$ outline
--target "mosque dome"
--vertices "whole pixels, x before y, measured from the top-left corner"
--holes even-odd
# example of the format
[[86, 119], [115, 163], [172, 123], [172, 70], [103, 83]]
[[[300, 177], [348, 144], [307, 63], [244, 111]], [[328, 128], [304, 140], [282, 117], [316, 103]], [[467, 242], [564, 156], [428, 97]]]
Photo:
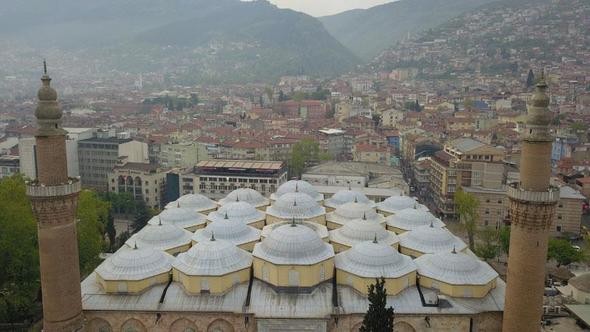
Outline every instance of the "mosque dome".
[[377, 278], [381, 277], [388, 278], [399, 278], [418, 269], [410, 257], [400, 254], [390, 246], [384, 243], [372, 241], [364, 241], [355, 245], [350, 249], [336, 255], [335, 260], [335, 264], [336, 268], [361, 277], [372, 278]]
[[230, 242], [237, 246], [252, 242], [259, 240], [261, 231], [242, 222], [236, 222], [229, 219], [222, 219], [211, 223], [204, 228], [196, 231], [192, 238], [193, 241], [197, 243], [209, 241], [213, 236], [217, 239]]
[[420, 204], [413, 198], [408, 196], [392, 196], [388, 198], [381, 202], [377, 203], [377, 210], [392, 214], [397, 212], [408, 208], [412, 208], [415, 206], [419, 209], [425, 209], [427, 208]]
[[399, 239], [395, 233], [389, 231], [384, 228], [382, 224], [373, 220], [361, 219], [353, 219], [340, 228], [330, 231], [330, 241], [345, 245], [351, 247], [355, 244], [376, 239], [381, 243], [391, 246], [399, 242]]
[[257, 191], [253, 189], [249, 188], [240, 188], [231, 192], [224, 198], [218, 201], [222, 205], [224, 205], [231, 202], [242, 201], [250, 204], [257, 208], [266, 206], [270, 203], [269, 199], [265, 197]]
[[112, 281], [135, 281], [150, 278], [170, 271], [173, 257], [165, 252], [148, 247], [127, 248], [123, 247], [97, 267], [95, 271], [103, 280]]
[[278, 187], [276, 193], [271, 194], [271, 200], [278, 200], [282, 196], [288, 193], [303, 193], [309, 195], [313, 200], [318, 201], [322, 201], [324, 198], [323, 194], [318, 193], [316, 189], [312, 185], [305, 181], [299, 180], [290, 180]]
[[211, 238], [207, 241], [198, 243], [186, 252], [178, 255], [172, 264], [173, 268], [187, 275], [194, 276], [221, 276], [230, 273], [249, 268], [252, 263], [252, 256], [246, 251], [239, 248], [229, 241], [219, 240]]
[[198, 213], [192, 208], [174, 208], [172, 209], [166, 209], [157, 216], [154, 217], [147, 223], [153, 225], [157, 225], [161, 222], [163, 224], [170, 224], [184, 229], [197, 227], [206, 224], [206, 216], [202, 214]]
[[334, 210], [334, 211], [327, 214], [326, 218], [329, 228], [334, 229], [346, 224], [352, 220], [359, 219], [363, 219], [381, 224], [385, 223], [385, 219], [382, 215], [377, 213], [372, 205], [370, 204], [355, 202], [350, 202], [341, 205]]
[[168, 250], [191, 244], [190, 243], [192, 234], [186, 230], [170, 224], [162, 224], [154, 225], [149, 224], [144, 227], [137, 233], [131, 236], [126, 242], [127, 245], [132, 248], [136, 246], [141, 248], [146, 247], [162, 250]]
[[252, 224], [261, 221], [265, 219], [264, 213], [258, 210], [253, 206], [245, 202], [240, 201], [238, 202], [231, 202], [221, 206], [217, 211], [210, 212], [207, 219], [214, 222], [227, 219], [234, 222], [238, 221], [247, 224]]
[[434, 254], [426, 254], [419, 257], [414, 260], [418, 268], [419, 275], [453, 285], [484, 285], [489, 283], [499, 276], [488, 264], [470, 255], [460, 252], [453, 251], [451, 252], [441, 252]]
[[[329, 233], [327, 227], [323, 225], [314, 222], [304, 221], [299, 220], [294, 222], [299, 226], [299, 225], [310, 228], [316, 232], [320, 238], [326, 242], [330, 241], [329, 240]], [[282, 221], [275, 223], [270, 224], [265, 226], [262, 230], [261, 235], [261, 239], [267, 238], [272, 231], [278, 227], [288, 224], [292, 224], [293, 220], [289, 221]]]
[[293, 218], [300, 219], [310, 219], [325, 214], [325, 208], [320, 206], [316, 200], [312, 199], [312, 197], [302, 192], [290, 192], [282, 195], [270, 206], [266, 210], [267, 214], [280, 219], [289, 220]]
[[405, 248], [424, 254], [443, 252], [450, 252], [454, 249], [457, 251], [463, 251], [467, 246], [463, 241], [445, 228], [431, 226], [422, 226], [399, 235], [400, 245]]
[[434, 216], [430, 212], [416, 208], [408, 208], [401, 210], [394, 214], [387, 217], [386, 221], [388, 228], [392, 228], [402, 231], [410, 231], [422, 226], [428, 226], [431, 224], [436, 227], [445, 227], [445, 224]]
[[199, 212], [211, 210], [217, 208], [217, 204], [212, 200], [203, 195], [199, 194], [188, 194], [181, 197], [175, 201], [167, 204], [165, 209], [176, 208], [190, 208], [195, 210]]
[[367, 198], [365, 194], [361, 192], [349, 189], [347, 190], [341, 190], [337, 192], [331, 197], [325, 200], [324, 205], [328, 207], [336, 209], [338, 207], [346, 203], [355, 202], [371, 205], [371, 207], [375, 207], [375, 203]]
[[253, 252], [253, 256], [274, 264], [283, 265], [312, 265], [323, 261], [333, 257], [334, 253], [332, 246], [323, 241], [313, 229], [294, 223], [278, 226], [261, 242], [256, 244]]

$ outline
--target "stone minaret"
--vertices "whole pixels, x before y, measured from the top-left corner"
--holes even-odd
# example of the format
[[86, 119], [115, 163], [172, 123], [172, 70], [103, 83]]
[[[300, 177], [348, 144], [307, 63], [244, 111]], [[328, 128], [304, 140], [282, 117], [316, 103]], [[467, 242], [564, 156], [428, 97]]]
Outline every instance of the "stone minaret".
[[548, 238], [555, 211], [555, 205], [559, 197], [559, 191], [550, 186], [552, 137], [550, 130], [552, 115], [548, 108], [550, 99], [546, 93], [547, 86], [542, 76], [529, 103], [525, 130], [522, 135], [522, 150], [520, 168], [520, 183], [511, 184], [508, 189], [508, 196], [510, 200], [511, 228], [510, 248], [507, 275], [507, 284], [503, 325], [503, 332], [536, 332], [540, 330], [543, 300], [546, 256], [548, 247]]
[[38, 222], [38, 233], [43, 310], [43, 331], [77, 331], [83, 329], [78, 246], [75, 220], [80, 182], [68, 177], [66, 154], [66, 131], [61, 128], [62, 112], [58, 105], [56, 92], [50, 85], [50, 80], [44, 62], [44, 74], [41, 79], [42, 85], [38, 92], [39, 101], [35, 113], [38, 125], [36, 136], [37, 179], [28, 184], [27, 193], [31, 200], [34, 214]]

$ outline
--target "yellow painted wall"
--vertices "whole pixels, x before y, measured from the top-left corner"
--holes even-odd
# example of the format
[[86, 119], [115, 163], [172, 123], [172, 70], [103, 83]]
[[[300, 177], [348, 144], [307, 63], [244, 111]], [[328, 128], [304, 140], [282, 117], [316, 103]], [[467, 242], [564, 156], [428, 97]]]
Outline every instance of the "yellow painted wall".
[[[413, 258], [416, 258], [421, 256], [425, 253], [419, 251], [408, 248], [401, 246], [400, 247], [400, 252], [405, 255], [407, 255]], [[464, 252], [467, 248], [467, 247], [461, 251], [462, 252]]]
[[181, 246], [173, 248], [166, 250], [167, 253], [171, 255], [175, 255], [179, 253], [185, 252], [189, 250], [191, 246], [191, 245], [190, 241], [188, 244]]
[[248, 268], [221, 276], [193, 276], [187, 275], [173, 267], [173, 280], [182, 283], [187, 292], [193, 294], [200, 294], [201, 290], [202, 280], [204, 279], [208, 280], [209, 292], [213, 294], [217, 294], [222, 293], [232, 288], [236, 284], [237, 284], [249, 281], [250, 272]]
[[197, 230], [199, 229], [206, 228], [204, 227], [208, 224], [204, 223], [202, 224], [193, 226], [185, 228], [187, 230], [193, 233]]
[[[253, 241], [251, 242], [245, 243], [238, 246], [238, 247], [247, 251], [253, 251], [254, 245], [259, 241]], [[191, 242], [193, 247], [197, 242], [196, 241], [192, 240]]]
[[[341, 285], [346, 285], [352, 287], [361, 293], [367, 295], [368, 293], [368, 288], [371, 284], [375, 284], [375, 278], [370, 278], [360, 277], [342, 270], [337, 269], [337, 283]], [[414, 271], [399, 278], [385, 278], [385, 286], [388, 295], [395, 295], [410, 286], [416, 285], [416, 272]]]
[[400, 229], [396, 227], [393, 227], [389, 225], [386, 225], [386, 229], [393, 232], [398, 235], [406, 232], [406, 230]]
[[387, 217], [394, 214], [395, 213], [391, 213], [378, 209], [377, 208], [377, 213], [384, 215], [386, 217]]
[[[154, 285], [168, 282], [170, 273], [168, 272], [150, 278], [134, 281], [114, 281], [106, 280], [102, 279], [98, 273], [96, 275], [97, 280], [102, 286], [106, 293], [124, 293], [137, 294]], [[126, 289], [126, 291], [122, 291], [122, 289]]]
[[[428, 278], [429, 277], [420, 276], [420, 284], [422, 287], [439, 289], [441, 293], [454, 297], [467, 297], [482, 298], [486, 296], [491, 289], [495, 288], [496, 283], [495, 279], [489, 283], [485, 285], [452, 285]], [[438, 287], [433, 287], [433, 282], [438, 283]]]
[[[290, 222], [291, 220], [277, 218], [277, 217], [271, 215], [267, 215], [266, 218], [266, 224], [268, 225], [276, 223], [285, 221]], [[314, 222], [322, 225], [326, 225], [325, 216], [326, 215], [321, 215], [316, 217], [308, 219], [303, 219], [303, 221]]]
[[[289, 287], [289, 271], [292, 270], [299, 272], [299, 287], [310, 287], [315, 286], [320, 283], [333, 277], [334, 263], [332, 258], [316, 264], [307, 266], [303, 265], [275, 265], [260, 259], [261, 258], [254, 257], [253, 263], [254, 273], [254, 277], [264, 281], [272, 285], [280, 287]], [[324, 279], [320, 281], [320, 273], [322, 264], [324, 267]], [[266, 268], [268, 272], [266, 279], [263, 271]]]

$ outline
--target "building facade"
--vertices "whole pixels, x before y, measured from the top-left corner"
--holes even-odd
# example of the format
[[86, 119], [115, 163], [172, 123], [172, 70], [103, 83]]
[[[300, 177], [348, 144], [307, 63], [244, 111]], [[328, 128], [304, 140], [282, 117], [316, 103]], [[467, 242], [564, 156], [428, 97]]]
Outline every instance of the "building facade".
[[166, 172], [161, 169], [155, 164], [139, 163], [124, 163], [126, 164], [116, 165], [108, 175], [109, 192], [120, 193], [129, 193], [133, 196], [135, 200], [141, 200], [145, 202], [147, 206], [156, 209], [161, 209], [163, 206], [163, 196], [165, 192]]
[[9, 177], [15, 174], [20, 172], [20, 157], [12, 155], [4, 155], [0, 157], [0, 179], [5, 177]]

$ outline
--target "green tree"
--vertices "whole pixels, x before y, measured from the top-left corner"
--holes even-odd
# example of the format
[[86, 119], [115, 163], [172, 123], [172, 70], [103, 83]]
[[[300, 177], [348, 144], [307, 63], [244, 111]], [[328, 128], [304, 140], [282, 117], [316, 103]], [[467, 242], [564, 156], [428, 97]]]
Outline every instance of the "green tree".
[[143, 200], [139, 201], [137, 201], [136, 208], [135, 216], [132, 225], [133, 231], [136, 232], [138, 231], [145, 226], [150, 219], [153, 215]]
[[115, 245], [116, 237], [116, 230], [114, 224], [114, 218], [112, 214], [112, 209], [110, 209], [108, 213], [107, 223], [106, 224], [105, 229], [109, 242], [109, 251], [112, 251]]
[[385, 281], [383, 277], [382, 279], [376, 279], [376, 283], [369, 286], [368, 291], [369, 308], [364, 317], [360, 331], [363, 332], [389, 332], [393, 331], [394, 311], [393, 307], [386, 308], [387, 302], [386, 290], [384, 286]]
[[36, 299], [40, 289], [37, 238], [37, 227], [25, 189], [25, 184], [22, 175], [0, 179], [0, 203], [0, 264], [2, 271], [0, 275], [0, 323], [8, 323], [21, 322], [34, 314], [36, 307]]
[[533, 86], [535, 83], [535, 77], [532, 69], [530, 69], [527, 76], [526, 87], [529, 88], [533, 87]]
[[95, 192], [87, 190], [83, 190], [79, 196], [77, 215], [78, 220], [77, 227], [79, 245], [80, 265], [80, 269], [82, 276], [89, 275], [100, 262], [99, 255], [104, 247], [104, 235], [110, 207], [109, 203], [100, 199]]
[[457, 214], [464, 228], [467, 233], [469, 241], [469, 248], [473, 251], [475, 251], [474, 243], [474, 239], [475, 233], [477, 229], [477, 224], [478, 215], [477, 211], [479, 206], [479, 202], [477, 198], [473, 195], [469, 193], [465, 192], [460, 188], [456, 192], [454, 196], [455, 208]]
[[569, 241], [562, 239], [550, 239], [548, 245], [548, 260], [553, 259], [557, 262], [558, 266], [565, 265], [569, 265], [569, 264], [582, 261], [584, 259], [584, 255], [582, 251], [579, 251], [572, 246]]
[[510, 228], [509, 226], [505, 226], [500, 229], [499, 233], [498, 240], [500, 247], [500, 248], [507, 256], [509, 255], [510, 237]]
[[300, 177], [303, 171], [307, 164], [311, 161], [317, 161], [319, 158], [319, 143], [311, 138], [304, 138], [293, 146], [289, 165], [292, 178], [293, 177]]
[[499, 232], [491, 227], [487, 227], [480, 230], [477, 233], [479, 241], [475, 247], [475, 251], [476, 255], [485, 260], [488, 261], [497, 257], [500, 251], [500, 246], [498, 242], [499, 238]]

